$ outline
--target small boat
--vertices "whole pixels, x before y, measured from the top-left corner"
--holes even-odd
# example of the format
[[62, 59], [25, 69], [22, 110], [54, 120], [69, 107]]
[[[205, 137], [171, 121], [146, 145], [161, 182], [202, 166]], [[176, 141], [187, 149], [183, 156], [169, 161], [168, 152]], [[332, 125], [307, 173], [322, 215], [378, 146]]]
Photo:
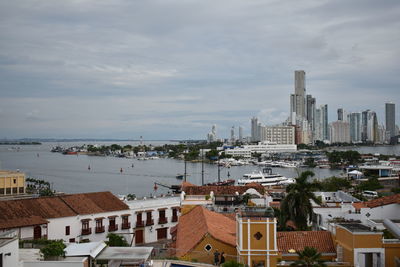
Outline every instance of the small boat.
[[184, 177], [184, 175], [182, 174], [177, 174], [176, 177], [178, 179], [183, 179]]

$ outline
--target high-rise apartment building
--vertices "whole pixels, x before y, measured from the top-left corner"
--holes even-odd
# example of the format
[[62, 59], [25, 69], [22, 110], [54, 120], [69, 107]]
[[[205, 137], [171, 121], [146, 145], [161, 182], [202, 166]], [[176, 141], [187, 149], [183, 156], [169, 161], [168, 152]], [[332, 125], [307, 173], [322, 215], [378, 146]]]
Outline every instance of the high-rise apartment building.
[[370, 110], [366, 110], [364, 111], [363, 111], [361, 116], [362, 126], [361, 125], [362, 131], [361, 135], [363, 143], [364, 142], [370, 142], [374, 143], [378, 141], [379, 140], [378, 127], [378, 123], [377, 116], [375, 112]]
[[325, 105], [321, 105], [321, 114], [322, 132], [322, 136], [323, 140], [329, 140], [329, 135], [328, 118], [328, 106], [326, 103]]
[[242, 142], [243, 140], [243, 127], [241, 126], [239, 126], [239, 138], [238, 136], [239, 140], [240, 141]]
[[259, 127], [258, 118], [254, 117], [251, 120], [251, 141], [254, 142], [259, 142], [260, 140], [260, 134]]
[[279, 144], [295, 144], [295, 127], [293, 126], [266, 126], [262, 128], [264, 129], [263, 130], [265, 137], [266, 138], [261, 141], [266, 141], [273, 142]]
[[306, 94], [305, 83], [305, 72], [302, 70], [297, 70], [299, 71], [295, 71], [295, 94], [291, 94], [290, 101], [290, 112], [292, 117], [295, 112], [295, 116], [303, 118], [306, 117], [306, 102], [305, 98]]
[[357, 143], [362, 141], [361, 136], [362, 129], [361, 124], [361, 113], [357, 112], [352, 112], [354, 113], [350, 113], [348, 117], [349, 117], [350, 136], [350, 139], [352, 143]]
[[395, 116], [395, 104], [393, 103], [385, 103], [385, 115], [386, 129], [388, 140], [386, 141], [390, 141], [390, 138], [397, 135], [399, 133], [396, 133]]
[[330, 125], [330, 139], [331, 143], [350, 143], [350, 134], [349, 123], [341, 120], [337, 120], [339, 121], [332, 122]]
[[316, 103], [316, 99], [311, 96], [313, 95], [307, 95], [306, 98], [306, 118], [312, 131], [314, 131], [315, 127], [315, 117]]

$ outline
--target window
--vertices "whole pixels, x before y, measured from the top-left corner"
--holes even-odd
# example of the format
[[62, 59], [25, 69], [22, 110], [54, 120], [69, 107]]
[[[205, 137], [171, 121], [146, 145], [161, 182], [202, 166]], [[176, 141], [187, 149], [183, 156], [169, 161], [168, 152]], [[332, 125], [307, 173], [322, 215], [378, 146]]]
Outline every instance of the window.
[[24, 193], [24, 187], [19, 187], [19, 192], [20, 194]]
[[263, 236], [260, 232], [256, 232], [258, 233], [254, 234], [254, 237], [258, 240], [260, 240]]
[[82, 222], [82, 229], [85, 230], [89, 229], [89, 221], [87, 220], [83, 221]]
[[66, 236], [70, 235], [70, 226], [66, 226], [65, 229], [65, 234]]
[[16, 184], [17, 183], [17, 179], [13, 179], [13, 183]]
[[12, 187], [13, 194], [17, 194], [17, 192], [18, 192], [16, 187], [14, 187], [13, 189]]
[[130, 227], [130, 225], [129, 220], [127, 215], [123, 215], [122, 218], [122, 224], [121, 228], [124, 229], [129, 229]]
[[98, 233], [102, 233], [106, 230], [105, 229], [103, 225], [103, 220], [104, 219], [100, 218], [95, 220], [96, 224], [95, 232]]
[[163, 224], [167, 223], [166, 213], [165, 210], [159, 210], [159, 224]]
[[177, 210], [178, 209], [174, 208], [172, 210], [172, 222], [177, 222], [178, 221]]
[[150, 211], [146, 212], [146, 225], [149, 226], [154, 224], [152, 217], [152, 213], [153, 212]]
[[168, 228], [159, 228], [161, 229], [157, 229], [157, 240], [167, 239], [167, 232]]
[[207, 244], [204, 248], [205, 250], [209, 252], [210, 250], [211, 252], [212, 246], [209, 244]]
[[69, 240], [70, 243], [75, 243], [75, 238], [72, 238], [70, 239]]

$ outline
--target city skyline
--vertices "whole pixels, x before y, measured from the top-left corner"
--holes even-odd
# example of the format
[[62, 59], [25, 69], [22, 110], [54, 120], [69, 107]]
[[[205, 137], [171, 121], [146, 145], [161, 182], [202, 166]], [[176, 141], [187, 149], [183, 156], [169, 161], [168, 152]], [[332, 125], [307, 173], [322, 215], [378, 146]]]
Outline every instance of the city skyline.
[[[0, 138], [121, 138], [138, 139], [140, 135], [148, 139], [203, 139], [212, 124], [218, 124], [218, 132], [228, 137], [232, 125], [243, 127], [245, 136], [250, 134], [250, 118], [257, 117], [262, 124], [277, 125], [289, 118], [289, 95], [294, 93], [293, 71], [304, 70], [306, 74], [305, 90], [316, 100], [316, 107], [326, 103], [329, 108], [329, 121], [334, 121], [338, 107], [350, 112], [376, 111], [380, 125], [385, 124], [385, 102], [400, 104], [399, 52], [400, 42], [397, 37], [400, 33], [399, 20], [400, 4], [396, 1], [353, 1], [308, 1], [300, 3], [224, 1], [218, 3], [207, 1], [184, 3], [172, 0], [167, 2], [151, 1], [146, 2], [116, 1], [110, 4], [93, 1], [56, 2], [43, 0], [36, 3], [26, 3], [22, 1], [3, 1], [0, 5], [1, 14], [0, 71]], [[396, 124], [400, 124], [400, 109], [396, 109]]]

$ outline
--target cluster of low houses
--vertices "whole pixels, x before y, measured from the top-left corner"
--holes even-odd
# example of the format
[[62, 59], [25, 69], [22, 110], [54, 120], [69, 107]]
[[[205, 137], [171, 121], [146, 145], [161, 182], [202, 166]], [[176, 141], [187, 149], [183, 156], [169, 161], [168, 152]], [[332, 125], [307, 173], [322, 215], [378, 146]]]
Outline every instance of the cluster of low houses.
[[[249, 184], [245, 186], [199, 186], [183, 182], [180, 195], [127, 201], [121, 200], [109, 192], [102, 192], [75, 194], [66, 194], [48, 197], [0, 200], [0, 266], [137, 266], [143, 264], [166, 267], [177, 263], [187, 266], [197, 266], [214, 263], [214, 251], [224, 252], [226, 260], [234, 260], [249, 266], [288, 266], [298, 258], [297, 252], [302, 251], [306, 247], [315, 247], [329, 266], [400, 266], [400, 194], [384, 197], [363, 202], [341, 191], [317, 193], [323, 201], [322, 205], [314, 205], [314, 217], [310, 224], [314, 230], [308, 231], [279, 231], [272, 207], [279, 207], [280, 192], [267, 191], [258, 184]], [[67, 244], [66, 257], [61, 260], [44, 261], [38, 252], [32, 249], [18, 247], [18, 240], [41, 239], [61, 239]], [[108, 233], [114, 233], [124, 237], [131, 247], [107, 247], [105, 243]], [[392, 240], [383, 237], [382, 229], [387, 229], [393, 236]], [[251, 199], [244, 205], [242, 201], [245, 194]], [[165, 260], [155, 260], [162, 256]]]

